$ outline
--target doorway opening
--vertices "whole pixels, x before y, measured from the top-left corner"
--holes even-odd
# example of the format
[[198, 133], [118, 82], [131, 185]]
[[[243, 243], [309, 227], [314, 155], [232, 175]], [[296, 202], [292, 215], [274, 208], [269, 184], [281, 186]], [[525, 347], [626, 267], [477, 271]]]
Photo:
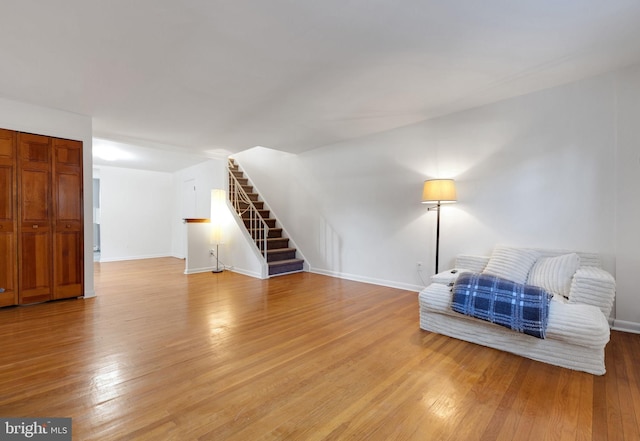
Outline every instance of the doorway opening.
[[99, 262], [100, 260], [101, 243], [100, 240], [100, 180], [97, 178], [93, 178], [93, 245], [94, 261]]

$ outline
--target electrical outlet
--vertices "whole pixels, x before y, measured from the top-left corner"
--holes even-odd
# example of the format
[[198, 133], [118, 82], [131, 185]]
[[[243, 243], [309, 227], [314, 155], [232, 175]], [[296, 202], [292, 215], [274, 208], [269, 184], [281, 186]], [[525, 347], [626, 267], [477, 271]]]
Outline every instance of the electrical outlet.
[[423, 267], [423, 263], [420, 261], [419, 260], [416, 264], [416, 267], [418, 271], [422, 271]]
[[214, 251], [215, 250], [211, 249], [209, 251], [210, 256], [214, 256]]

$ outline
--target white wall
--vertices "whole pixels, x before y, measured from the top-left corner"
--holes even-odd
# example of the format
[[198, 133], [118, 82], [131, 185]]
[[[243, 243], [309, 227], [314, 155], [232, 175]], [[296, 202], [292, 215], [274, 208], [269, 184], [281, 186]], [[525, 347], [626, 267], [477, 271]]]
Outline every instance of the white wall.
[[84, 173], [83, 177], [84, 195], [84, 252], [85, 256], [84, 269], [85, 297], [95, 297], [92, 247], [93, 243], [92, 190], [92, 121], [90, 116], [76, 114], [0, 98], [0, 128], [83, 141], [83, 165]]
[[[215, 270], [216, 266], [216, 258], [210, 254], [210, 250], [215, 249], [215, 245], [211, 244], [211, 223], [186, 223], [186, 237], [187, 244], [186, 248], [185, 269], [184, 273], [189, 274]], [[222, 264], [218, 262], [219, 266], [223, 268]]]
[[617, 73], [617, 83], [618, 147], [616, 161], [617, 180], [616, 241], [616, 274], [617, 292], [615, 325], [621, 328], [634, 330], [640, 332], [640, 231], [638, 227], [640, 218], [640, 65]]
[[[363, 138], [317, 149], [297, 156], [258, 148], [235, 155], [308, 259], [313, 271], [410, 289], [420, 289], [433, 272], [435, 248], [435, 214], [420, 203], [422, 181], [429, 178], [456, 178], [460, 203], [442, 208], [440, 270], [451, 266], [456, 253], [489, 254], [495, 244], [572, 249], [604, 254], [605, 267], [619, 278], [618, 318], [640, 324], [640, 309], [636, 287], [640, 285], [637, 245], [620, 238], [620, 234], [636, 234], [630, 225], [637, 223], [638, 157], [638, 72], [633, 70], [622, 74], [609, 74]], [[615, 267], [615, 255], [624, 257], [625, 274]], [[623, 186], [628, 189], [624, 198], [634, 202], [622, 203], [616, 192]], [[618, 104], [615, 87], [622, 93], [634, 92]], [[416, 272], [416, 261], [425, 263], [422, 275]], [[631, 121], [618, 117], [622, 111]]]
[[172, 233], [171, 218], [174, 211], [173, 198], [173, 175], [170, 173], [101, 166], [99, 170], [101, 189], [101, 253], [100, 260], [104, 262], [170, 256], [172, 252]]

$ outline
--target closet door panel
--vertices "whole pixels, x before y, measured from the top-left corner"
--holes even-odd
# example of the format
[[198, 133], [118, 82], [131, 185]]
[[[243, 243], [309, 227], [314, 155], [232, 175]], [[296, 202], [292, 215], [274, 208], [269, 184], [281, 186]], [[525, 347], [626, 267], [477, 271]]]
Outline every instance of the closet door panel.
[[0, 288], [5, 291], [0, 292], [0, 307], [14, 305], [18, 303], [17, 290], [17, 282], [18, 278], [17, 267], [17, 206], [16, 161], [16, 132], [0, 129]]
[[10, 166], [0, 165], [0, 287], [4, 291], [0, 293], [0, 307], [17, 304], [17, 292], [16, 288], [17, 278], [17, 251], [16, 244], [15, 211], [15, 177], [14, 168]]
[[55, 235], [55, 242], [54, 247], [56, 251], [54, 258], [54, 293], [53, 297], [57, 299], [73, 297], [78, 297], [83, 295], [82, 285], [83, 279], [83, 237], [81, 232], [77, 231], [72, 231], [68, 232], [57, 232]]
[[82, 200], [80, 176], [76, 174], [62, 173], [57, 173], [55, 185], [56, 191], [56, 199], [57, 207], [56, 220], [58, 223], [73, 222], [80, 222], [82, 218]]
[[7, 222], [12, 222], [14, 218], [14, 209], [15, 187], [14, 183], [15, 179], [14, 167], [0, 163], [0, 221], [3, 225]]
[[53, 169], [54, 178], [53, 182], [54, 224], [54, 276], [53, 297], [56, 299], [83, 296], [84, 260], [83, 206], [82, 165], [82, 143], [78, 141], [59, 139], [53, 139], [54, 158]]
[[23, 304], [46, 301], [51, 299], [51, 236], [50, 232], [22, 232], [20, 244], [20, 303]]
[[19, 303], [24, 304], [45, 301], [51, 299], [53, 277], [52, 272], [52, 249], [51, 166], [51, 145], [50, 138], [45, 136], [25, 134], [18, 134], [18, 180], [19, 196], [18, 200], [19, 214], [19, 248], [18, 253], [19, 275]]
[[21, 200], [21, 220], [23, 223], [38, 223], [42, 226], [48, 226], [50, 222], [49, 193], [50, 195], [50, 175], [48, 171], [36, 170], [22, 170]]
[[0, 232], [0, 288], [4, 288], [4, 292], [0, 293], [0, 307], [5, 306], [13, 305], [17, 304], [17, 291], [16, 287], [17, 275], [17, 269], [16, 260], [17, 252], [15, 244], [15, 238], [13, 233]]

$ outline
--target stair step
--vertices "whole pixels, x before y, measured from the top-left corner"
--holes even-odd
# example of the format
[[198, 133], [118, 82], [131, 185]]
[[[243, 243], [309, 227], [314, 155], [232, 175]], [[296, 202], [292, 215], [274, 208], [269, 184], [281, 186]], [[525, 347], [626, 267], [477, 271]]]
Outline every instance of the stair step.
[[[283, 232], [282, 228], [269, 228], [267, 238], [282, 238], [282, 234]], [[254, 231], [257, 232], [257, 230], [249, 228], [248, 229], [249, 233], [254, 237]]]
[[[275, 228], [276, 226], [276, 219], [270, 218], [263, 218], [264, 222], [266, 223], [269, 228]], [[249, 228], [251, 227], [249, 219], [243, 219], [243, 221], [246, 227]]]
[[[261, 250], [263, 245], [259, 243], [263, 238], [264, 234], [261, 230], [255, 229], [251, 229], [247, 228], [247, 230], [256, 243]], [[274, 239], [286, 239], [282, 236], [282, 232], [277, 229], [268, 229], [267, 234], [267, 240]], [[270, 248], [269, 242], [267, 245], [268, 249], [280, 249], [284, 247], [274, 248]]]
[[296, 255], [296, 248], [281, 248], [277, 249], [267, 249], [267, 262], [269, 263], [287, 260], [295, 259]]
[[[257, 202], [253, 202], [253, 206], [258, 209], [263, 209], [264, 205], [264, 202], [262, 201], [255, 201]], [[242, 209], [244, 209], [248, 207], [249, 205], [248, 203], [239, 201], [241, 202], [238, 202], [238, 206]]]
[[[269, 218], [270, 211], [269, 210], [259, 209], [257, 210], [261, 218], [265, 219]], [[251, 214], [251, 212], [247, 211], [242, 214], [242, 218], [245, 219], [246, 219], [250, 218]]]
[[289, 239], [287, 238], [267, 238], [267, 250], [272, 250], [277, 249], [288, 248], [289, 243]]
[[300, 259], [289, 259], [276, 262], [269, 263], [269, 275], [279, 275], [287, 273], [297, 272], [301, 272], [303, 269], [304, 260]]

